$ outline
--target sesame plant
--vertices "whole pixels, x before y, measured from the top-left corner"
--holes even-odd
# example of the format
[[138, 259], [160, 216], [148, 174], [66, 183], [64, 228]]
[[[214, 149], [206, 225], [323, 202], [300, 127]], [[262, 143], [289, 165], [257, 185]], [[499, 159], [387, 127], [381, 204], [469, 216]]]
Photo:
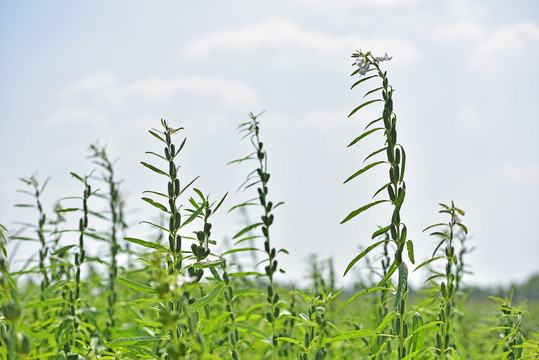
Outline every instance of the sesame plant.
[[[122, 190], [131, 179], [121, 180], [104, 147], [90, 145], [90, 160], [97, 169], [84, 176], [66, 170], [82, 187], [80, 196], [62, 198], [48, 205], [43, 199], [44, 185], [34, 176], [23, 178], [25, 199], [19, 207], [30, 208], [16, 227], [0, 225], [0, 359], [107, 360], [297, 359], [304, 360], [351, 359], [387, 360], [440, 359], [539, 359], [539, 318], [534, 302], [497, 293], [490, 300], [469, 290], [462, 278], [470, 273], [468, 228], [460, 222], [464, 212], [452, 202], [439, 211], [449, 220], [426, 227], [433, 237], [411, 242], [402, 211], [406, 197], [406, 152], [397, 137], [397, 116], [393, 107], [395, 91], [382, 65], [393, 58], [360, 51], [354, 53], [353, 89], [371, 84], [361, 102], [348, 116], [361, 123], [362, 108], [380, 106], [380, 115], [360, 126], [363, 130], [347, 145], [355, 149], [365, 145], [364, 138], [380, 139], [376, 148], [368, 149], [364, 164], [345, 180], [347, 188], [369, 170], [386, 168], [372, 199], [349, 213], [341, 223], [361, 219], [359, 215], [372, 208], [388, 209], [387, 221], [382, 225], [358, 223], [373, 230], [370, 243], [361, 239], [358, 250], [351, 258], [344, 273], [357, 272], [353, 287], [340, 288], [333, 261], [324, 254], [289, 254], [307, 260], [307, 284], [290, 284], [280, 259], [289, 252], [276, 246], [275, 211], [283, 202], [275, 201], [270, 185], [269, 147], [262, 142], [263, 118], [252, 113], [238, 127], [250, 149], [248, 155], [233, 161], [232, 171], [252, 165], [238, 193], [248, 199], [231, 206], [228, 192], [218, 197], [210, 190], [195, 186], [196, 179], [184, 179], [182, 160], [187, 148], [182, 128], [161, 120], [159, 128], [148, 131], [157, 148], [147, 151], [140, 165], [154, 176], [156, 182], [144, 191], [138, 203], [153, 211], [150, 220], [138, 220], [142, 226], [133, 227], [123, 219], [128, 204]], [[414, 245], [428, 246], [435, 237], [434, 254], [409, 272], [415, 262]], [[243, 224], [233, 234], [225, 234], [216, 220], [219, 216], [229, 222]], [[409, 286], [409, 276], [425, 274], [427, 279], [419, 290]], [[25, 248], [22, 260], [14, 256], [18, 248]], [[268, 144], [276, 139], [263, 135]]]

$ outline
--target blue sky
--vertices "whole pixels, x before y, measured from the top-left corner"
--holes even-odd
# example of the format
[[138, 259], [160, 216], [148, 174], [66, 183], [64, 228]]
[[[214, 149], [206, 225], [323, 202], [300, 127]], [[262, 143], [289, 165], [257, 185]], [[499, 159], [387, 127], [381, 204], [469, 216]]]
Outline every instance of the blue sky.
[[[291, 279], [298, 280], [306, 276], [306, 256], [317, 252], [321, 258], [333, 257], [340, 274], [361, 245], [368, 246], [371, 232], [389, 221], [389, 209], [380, 207], [344, 225], [338, 224], [350, 211], [368, 202], [387, 176], [385, 170], [374, 171], [343, 186], [343, 181], [361, 166], [362, 159], [382, 141], [375, 137], [360, 146], [345, 148], [379, 110], [374, 106], [347, 120], [348, 113], [360, 103], [366, 87], [350, 91], [351, 53], [358, 49], [393, 55], [392, 61], [383, 64], [394, 87], [400, 141], [407, 151], [407, 195], [403, 216], [416, 247], [417, 259], [427, 259], [435, 243], [420, 231], [426, 226], [446, 219], [437, 214], [439, 203], [453, 201], [467, 212], [463, 220], [471, 232], [470, 244], [477, 248], [468, 258], [475, 274], [467, 281], [484, 284], [519, 281], [538, 271], [539, 237], [533, 227], [539, 217], [539, 146], [537, 140], [539, 121], [536, 111], [539, 52], [539, 6], [536, 1], [406, 0], [298, 0], [269, 2], [236, 0], [205, 2], [144, 1], [42, 2], [0, 2], [0, 153], [0, 223], [14, 230], [13, 221], [25, 221], [34, 214], [12, 205], [25, 200], [18, 177], [37, 173], [40, 179], [51, 178], [43, 201], [49, 209], [59, 197], [77, 195], [81, 186], [69, 176], [69, 172], [88, 173], [94, 168], [86, 158], [88, 146], [98, 139], [118, 161], [118, 173], [128, 194], [130, 237], [147, 231], [138, 221], [153, 217], [153, 210], [139, 199], [142, 191], [163, 185], [138, 162], [148, 160], [145, 151], [160, 149], [146, 130], [159, 126], [160, 117], [185, 128], [187, 143], [181, 162], [184, 181], [199, 175], [197, 187], [216, 198], [230, 190], [227, 208], [251, 195], [235, 191], [250, 169], [225, 165], [250, 151], [247, 142], [241, 142], [235, 128], [250, 112], [268, 111], [261, 117], [263, 141], [269, 153], [270, 191], [275, 200], [287, 203], [276, 211], [273, 240], [291, 252], [280, 261]], [[240, 229], [242, 218], [224, 212], [215, 215], [213, 236], [218, 242]]]

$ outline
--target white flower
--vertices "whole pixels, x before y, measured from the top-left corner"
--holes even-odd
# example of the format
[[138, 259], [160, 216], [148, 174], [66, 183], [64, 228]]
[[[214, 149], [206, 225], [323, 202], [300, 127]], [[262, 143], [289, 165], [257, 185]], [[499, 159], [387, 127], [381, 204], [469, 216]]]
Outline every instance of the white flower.
[[197, 280], [197, 277], [186, 276], [179, 274], [181, 275], [177, 275], [176, 282], [177, 287], [180, 288], [182, 285], [191, 283]]
[[461, 222], [460, 218], [455, 214], [452, 215], [452, 220], [453, 224], [460, 224]]
[[362, 57], [363, 58], [358, 58], [355, 63], [359, 68], [359, 71], [360, 75], [365, 75], [367, 71], [368, 71], [370, 66], [370, 62], [366, 60], [366, 59]]
[[388, 61], [392, 59], [392, 57], [389, 57], [387, 53], [386, 52], [384, 57], [375, 57], [374, 59], [378, 61]]

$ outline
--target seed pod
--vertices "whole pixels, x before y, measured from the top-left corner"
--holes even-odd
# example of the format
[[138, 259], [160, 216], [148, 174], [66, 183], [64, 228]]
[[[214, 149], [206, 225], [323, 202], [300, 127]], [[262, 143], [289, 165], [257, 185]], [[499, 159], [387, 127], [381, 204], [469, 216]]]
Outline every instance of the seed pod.
[[169, 235], [169, 247], [172, 252], [175, 252], [175, 244], [174, 239], [172, 235]]
[[168, 184], [168, 194], [170, 198], [174, 197], [174, 187], [173, 182], [169, 181]]
[[174, 193], [176, 197], [179, 196], [180, 190], [180, 183], [179, 179], [175, 179], [174, 182]]

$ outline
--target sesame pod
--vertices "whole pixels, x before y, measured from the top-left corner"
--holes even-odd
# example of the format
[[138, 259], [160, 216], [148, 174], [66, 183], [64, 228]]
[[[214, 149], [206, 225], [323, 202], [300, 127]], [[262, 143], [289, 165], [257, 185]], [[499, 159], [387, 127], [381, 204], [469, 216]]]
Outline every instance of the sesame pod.
[[175, 252], [175, 244], [174, 239], [172, 235], [169, 235], [169, 247], [172, 252]]
[[165, 156], [167, 160], [171, 160], [170, 153], [168, 147], [165, 147], [164, 152], [165, 152]]
[[395, 201], [395, 195], [392, 185], [389, 185], [387, 189], [388, 190], [388, 194], [391, 201]]
[[304, 338], [304, 342], [305, 348], [308, 348], [310, 343], [310, 338], [308, 332], [306, 332]]
[[443, 298], [446, 298], [447, 296], [447, 292], [445, 282], [442, 282], [441, 285], [441, 293]]
[[438, 349], [442, 349], [442, 341], [441, 334], [438, 332], [436, 335], [436, 345]]
[[268, 285], [267, 288], [267, 292], [269, 298], [270, 296], [270, 299], [273, 295], [273, 289], [271, 285]]
[[180, 183], [179, 179], [175, 179], [174, 182], [174, 193], [176, 197], [179, 196], [180, 190]]
[[181, 216], [179, 212], [176, 212], [175, 215], [175, 222], [174, 220], [175, 226], [175, 230], [179, 229], [179, 228], [181, 224]]
[[175, 145], [173, 144], [171, 144], [170, 149], [171, 149], [170, 152], [171, 157], [174, 158], [175, 156]]
[[266, 315], [266, 319], [267, 317], [268, 322], [272, 323], [274, 319], [271, 313], [267, 312]]
[[168, 194], [170, 198], [174, 197], [174, 189], [173, 182], [169, 181], [168, 184]]
[[178, 252], [181, 251], [182, 244], [181, 241], [181, 236], [177, 235], [176, 238], [176, 246], [175, 248]]

